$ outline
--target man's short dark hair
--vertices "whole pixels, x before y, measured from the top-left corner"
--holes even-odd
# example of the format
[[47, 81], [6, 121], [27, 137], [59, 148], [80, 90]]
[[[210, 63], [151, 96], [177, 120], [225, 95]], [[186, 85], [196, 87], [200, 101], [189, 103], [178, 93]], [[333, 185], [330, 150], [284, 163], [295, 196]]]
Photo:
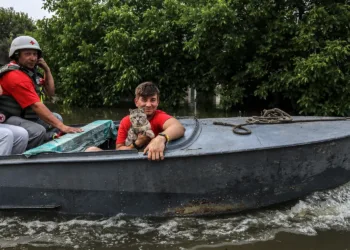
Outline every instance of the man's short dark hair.
[[143, 82], [137, 86], [135, 90], [135, 94], [136, 98], [139, 98], [140, 96], [145, 97], [147, 97], [154, 96], [156, 93], [158, 98], [159, 96], [159, 90], [157, 86], [152, 82]]

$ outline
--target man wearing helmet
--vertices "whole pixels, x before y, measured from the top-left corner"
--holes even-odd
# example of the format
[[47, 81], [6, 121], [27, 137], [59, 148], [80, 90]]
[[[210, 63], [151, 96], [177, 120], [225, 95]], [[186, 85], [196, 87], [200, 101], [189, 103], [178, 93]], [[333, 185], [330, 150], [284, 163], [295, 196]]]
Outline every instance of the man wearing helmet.
[[[29, 135], [29, 139], [27, 149], [30, 149], [40, 145], [47, 139], [45, 125], [55, 128], [64, 133], [72, 133], [81, 132], [81, 129], [67, 126], [42, 103], [41, 98], [43, 96], [42, 89], [48, 96], [53, 96], [55, 91], [54, 81], [49, 67], [41, 56], [42, 52], [38, 42], [33, 38], [29, 36], [19, 36], [12, 41], [9, 56], [12, 61], [7, 65], [0, 69], [0, 84], [3, 90], [3, 94], [0, 98], [0, 113], [3, 113], [6, 117], [5, 123], [20, 126], [26, 129]], [[36, 69], [37, 66], [43, 69], [44, 73], [44, 78], [40, 79], [39, 75]]]

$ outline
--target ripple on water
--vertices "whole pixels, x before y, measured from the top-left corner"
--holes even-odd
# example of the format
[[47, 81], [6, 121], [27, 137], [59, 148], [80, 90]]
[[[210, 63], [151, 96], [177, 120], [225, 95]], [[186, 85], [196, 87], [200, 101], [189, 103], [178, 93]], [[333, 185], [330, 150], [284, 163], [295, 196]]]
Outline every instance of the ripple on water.
[[206, 218], [167, 218], [157, 219], [143, 218], [132, 218], [121, 215], [103, 219], [69, 218], [57, 218], [10, 216], [0, 216], [0, 248], [8, 248], [19, 249], [24, 246], [28, 246], [32, 249], [47, 247], [63, 249], [71, 249], [75, 248], [86, 249], [106, 248], [129, 249], [199, 249], [203, 246], [212, 246], [226, 244], [242, 244], [273, 239], [279, 231], [308, 235], [314, 235], [321, 230], [350, 230], [350, 183], [336, 189], [322, 192], [317, 192], [299, 201], [278, 206], [235, 215]]

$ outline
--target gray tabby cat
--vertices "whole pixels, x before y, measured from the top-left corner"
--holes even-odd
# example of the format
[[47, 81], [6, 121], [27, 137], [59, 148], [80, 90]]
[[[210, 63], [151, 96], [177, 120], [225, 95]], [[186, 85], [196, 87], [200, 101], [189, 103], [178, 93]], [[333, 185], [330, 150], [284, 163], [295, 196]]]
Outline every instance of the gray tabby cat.
[[130, 113], [130, 117], [131, 125], [130, 129], [128, 131], [128, 135], [124, 145], [128, 146], [130, 145], [137, 140], [137, 135], [140, 133], [147, 136], [151, 138], [151, 139], [155, 137], [154, 133], [151, 129], [151, 125], [147, 119], [147, 115], [145, 114], [143, 109], [129, 109]]

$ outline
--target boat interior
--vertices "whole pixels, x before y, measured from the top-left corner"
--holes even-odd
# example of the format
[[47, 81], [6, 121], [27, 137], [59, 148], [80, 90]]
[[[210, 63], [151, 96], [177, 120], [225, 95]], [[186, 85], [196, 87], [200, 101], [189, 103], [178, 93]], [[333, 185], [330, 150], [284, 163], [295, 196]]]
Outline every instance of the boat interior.
[[[101, 152], [84, 152], [87, 147], [96, 146], [104, 150], [103, 152], [108, 154], [108, 150], [115, 153], [117, 131], [119, 127], [119, 121], [103, 120], [99, 120], [88, 124], [76, 124], [70, 126], [78, 127], [82, 127], [84, 131], [83, 133], [70, 134], [66, 134], [57, 139], [45, 143], [35, 148], [28, 150], [21, 155], [0, 156], [2, 158], [11, 158], [16, 157], [25, 158], [41, 158], [41, 156], [57, 157], [61, 157], [67, 153], [72, 153], [97, 154]], [[186, 129], [185, 136], [176, 140], [169, 142], [167, 146], [167, 150], [174, 150], [182, 148], [193, 143], [201, 132], [201, 126], [197, 119], [186, 119], [180, 120]], [[129, 152], [138, 152], [134, 149], [131, 149]], [[120, 152], [122, 155], [128, 152], [125, 152]], [[55, 153], [60, 153], [59, 156]]]

